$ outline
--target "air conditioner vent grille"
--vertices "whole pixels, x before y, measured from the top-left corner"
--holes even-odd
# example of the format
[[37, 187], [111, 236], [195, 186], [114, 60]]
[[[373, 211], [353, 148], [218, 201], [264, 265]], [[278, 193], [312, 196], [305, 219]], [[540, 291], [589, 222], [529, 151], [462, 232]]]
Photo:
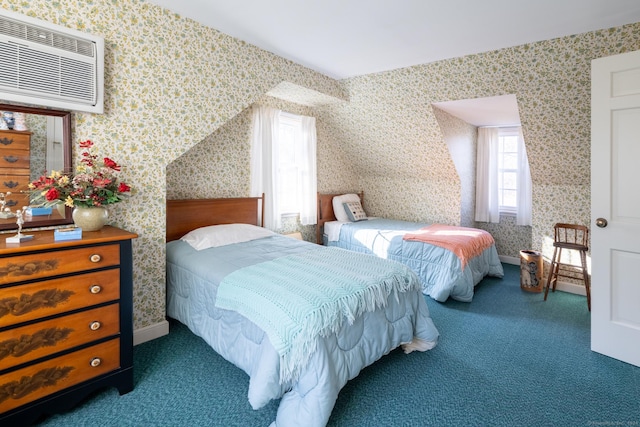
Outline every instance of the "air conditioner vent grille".
[[0, 17], [0, 33], [8, 35], [16, 38], [20, 38], [25, 39], [25, 24], [21, 23], [2, 17]]
[[95, 87], [94, 81], [95, 75], [94, 67], [90, 64], [77, 61], [67, 58], [62, 58], [60, 62], [61, 74], [66, 78], [61, 79], [60, 86], [60, 94], [65, 97], [75, 98], [79, 100], [91, 100], [95, 99], [95, 95], [94, 91]]
[[0, 8], [0, 102], [14, 102], [94, 113], [102, 113], [104, 104], [104, 39], [100, 37], [5, 10]]
[[0, 33], [13, 37], [68, 51], [89, 57], [94, 57], [95, 53], [91, 42], [73, 37], [50, 30], [12, 20], [4, 17], [0, 17]]
[[56, 97], [71, 98], [87, 103], [93, 103], [95, 98], [95, 70], [93, 64], [32, 49], [10, 43], [0, 42], [0, 61], [5, 64], [16, 64], [16, 67], [0, 67], [0, 86], [10, 90], [28, 91], [35, 94], [44, 94]]
[[[18, 46], [7, 43], [0, 42], [0, 64], [17, 64], [18, 52]], [[17, 80], [17, 67], [8, 66], [0, 68], [0, 86], [13, 86]]]

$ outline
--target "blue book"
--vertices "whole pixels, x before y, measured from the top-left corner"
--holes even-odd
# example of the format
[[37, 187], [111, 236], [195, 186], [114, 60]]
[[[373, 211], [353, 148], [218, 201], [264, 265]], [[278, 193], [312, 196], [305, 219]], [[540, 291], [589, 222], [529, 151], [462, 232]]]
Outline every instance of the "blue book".
[[34, 216], [47, 215], [51, 215], [52, 211], [52, 207], [28, 207], [26, 210], [26, 214], [29, 215]]
[[54, 230], [54, 240], [56, 241], [77, 240], [82, 239], [82, 229], [77, 227], [71, 227], [69, 228], [63, 228]]

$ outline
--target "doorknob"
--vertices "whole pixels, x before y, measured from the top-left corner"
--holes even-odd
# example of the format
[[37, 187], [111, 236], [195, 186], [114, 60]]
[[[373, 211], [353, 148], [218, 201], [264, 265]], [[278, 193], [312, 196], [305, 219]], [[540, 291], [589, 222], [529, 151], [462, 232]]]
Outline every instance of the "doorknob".
[[596, 226], [601, 228], [605, 228], [608, 224], [608, 222], [606, 219], [602, 218], [597, 218], [595, 222]]

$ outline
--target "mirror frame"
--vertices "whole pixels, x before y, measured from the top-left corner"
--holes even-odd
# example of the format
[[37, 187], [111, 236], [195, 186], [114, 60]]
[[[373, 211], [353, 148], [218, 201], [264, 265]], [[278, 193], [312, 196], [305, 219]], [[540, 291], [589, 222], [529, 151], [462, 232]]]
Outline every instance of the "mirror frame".
[[[63, 147], [63, 159], [64, 171], [72, 171], [71, 120], [71, 112], [67, 111], [49, 109], [34, 107], [0, 103], [0, 110], [58, 117], [62, 117], [63, 135], [62, 141]], [[57, 225], [64, 225], [73, 223], [71, 212], [71, 208], [65, 207], [65, 218], [59, 219], [51, 219], [48, 217], [41, 217], [33, 216], [29, 222], [25, 216], [24, 228], [32, 228], [47, 227]], [[0, 224], [0, 231], [7, 230], [18, 229], [17, 225], [15, 221], [10, 223], [4, 223]]]

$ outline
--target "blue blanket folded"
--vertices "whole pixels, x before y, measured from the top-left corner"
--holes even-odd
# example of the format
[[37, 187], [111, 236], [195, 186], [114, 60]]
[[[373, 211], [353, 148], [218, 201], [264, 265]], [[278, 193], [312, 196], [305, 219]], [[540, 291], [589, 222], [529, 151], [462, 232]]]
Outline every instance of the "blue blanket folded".
[[398, 292], [421, 291], [421, 285], [415, 273], [400, 263], [342, 249], [320, 247], [304, 253], [286, 256], [237, 270], [224, 278], [217, 291], [216, 307], [237, 311], [265, 331], [280, 357], [280, 383], [296, 379], [301, 369], [316, 349], [316, 338], [337, 332], [345, 320], [350, 323], [364, 312], [374, 310], [385, 305], [390, 295]]

